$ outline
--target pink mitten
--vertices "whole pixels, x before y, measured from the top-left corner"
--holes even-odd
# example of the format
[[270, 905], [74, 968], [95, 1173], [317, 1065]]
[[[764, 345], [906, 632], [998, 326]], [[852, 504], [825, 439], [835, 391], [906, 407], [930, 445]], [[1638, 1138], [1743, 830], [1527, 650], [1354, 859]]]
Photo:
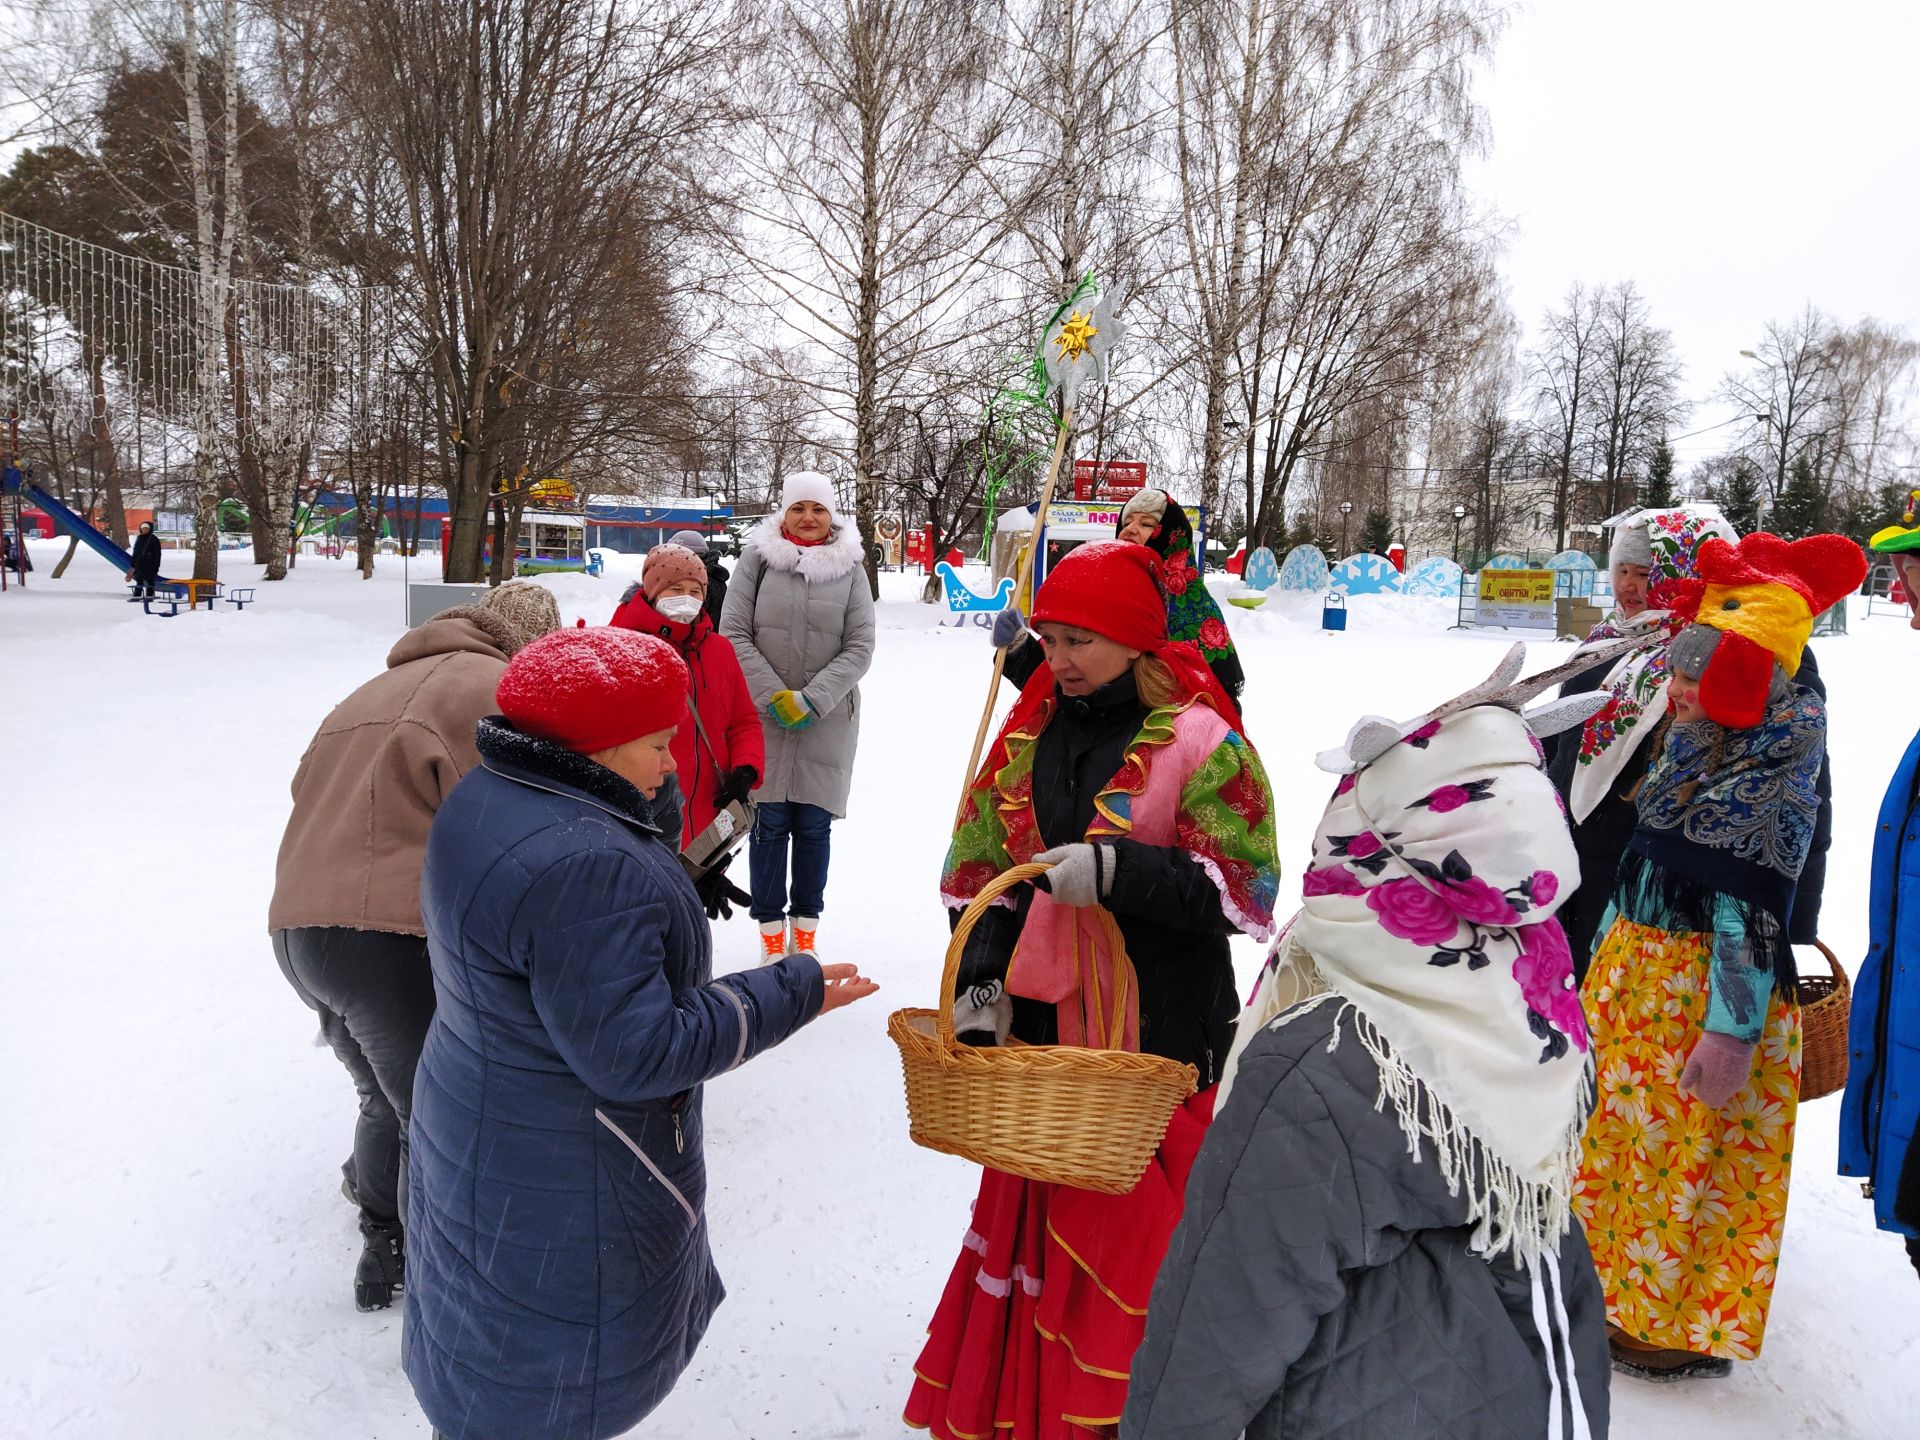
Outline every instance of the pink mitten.
[[1698, 1039], [1679, 1077], [1679, 1088], [1713, 1109], [1722, 1108], [1744, 1088], [1751, 1075], [1755, 1044], [1723, 1033], [1705, 1031]]

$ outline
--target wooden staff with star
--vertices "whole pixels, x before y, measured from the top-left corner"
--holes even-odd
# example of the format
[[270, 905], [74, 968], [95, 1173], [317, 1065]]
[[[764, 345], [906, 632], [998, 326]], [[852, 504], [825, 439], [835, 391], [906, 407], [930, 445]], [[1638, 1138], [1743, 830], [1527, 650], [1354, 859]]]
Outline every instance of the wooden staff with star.
[[[1050, 506], [1072, 426], [1079, 389], [1087, 380], [1105, 380], [1108, 354], [1127, 328], [1118, 316], [1117, 296], [1102, 290], [1089, 273], [1065, 303], [1056, 310], [1042, 334], [1035, 368], [1043, 368], [1047, 378], [1046, 399], [1058, 392], [1062, 400], [1062, 413], [1040, 494], [1032, 536], [1021, 557], [1013, 593], [1015, 606], [1026, 598], [1039, 548], [1043, 542]], [[1003, 676], [1008, 646], [996, 649], [988, 691], [965, 773], [955, 824], [964, 816], [967, 798], [989, 732]]]

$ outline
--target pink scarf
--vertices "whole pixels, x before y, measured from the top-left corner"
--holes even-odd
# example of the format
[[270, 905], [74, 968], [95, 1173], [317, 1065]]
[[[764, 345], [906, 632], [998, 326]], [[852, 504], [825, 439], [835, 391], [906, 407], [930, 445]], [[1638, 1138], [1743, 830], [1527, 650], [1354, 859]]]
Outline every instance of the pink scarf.
[[[1055, 1005], [1059, 1040], [1064, 1044], [1139, 1051], [1139, 999], [1130, 964], [1124, 964], [1119, 932], [1103, 908], [1065, 906], [1043, 891], [1035, 891], [1005, 982], [1009, 993]], [[1180, 713], [1174, 723], [1174, 738], [1154, 760], [1144, 790], [1131, 798], [1131, 836], [1149, 845], [1177, 845], [1176, 816], [1184, 782], [1228, 735], [1229, 725], [1214, 709], [1195, 704]], [[1097, 817], [1088, 838], [1103, 834], [1103, 820]]]

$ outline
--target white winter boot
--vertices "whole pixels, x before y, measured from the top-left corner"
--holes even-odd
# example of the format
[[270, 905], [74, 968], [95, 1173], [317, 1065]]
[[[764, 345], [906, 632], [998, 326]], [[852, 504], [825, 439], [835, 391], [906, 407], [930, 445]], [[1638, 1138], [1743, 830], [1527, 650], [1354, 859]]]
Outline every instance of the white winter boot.
[[759, 963], [764, 966], [781, 960], [789, 953], [786, 921], [761, 922], [759, 929], [763, 947], [763, 954]]

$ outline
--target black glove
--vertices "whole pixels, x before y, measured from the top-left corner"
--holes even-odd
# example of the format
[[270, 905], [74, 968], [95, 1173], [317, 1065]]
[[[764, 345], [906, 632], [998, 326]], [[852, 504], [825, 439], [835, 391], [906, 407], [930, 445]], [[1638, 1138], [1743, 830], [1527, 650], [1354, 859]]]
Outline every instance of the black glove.
[[761, 778], [756, 769], [748, 764], [731, 769], [721, 778], [716, 794], [716, 807], [723, 810], [732, 803], [744, 801]]
[[726, 880], [726, 862], [709, 870], [694, 884], [709, 920], [730, 920], [733, 906], [750, 904], [752, 897]]

